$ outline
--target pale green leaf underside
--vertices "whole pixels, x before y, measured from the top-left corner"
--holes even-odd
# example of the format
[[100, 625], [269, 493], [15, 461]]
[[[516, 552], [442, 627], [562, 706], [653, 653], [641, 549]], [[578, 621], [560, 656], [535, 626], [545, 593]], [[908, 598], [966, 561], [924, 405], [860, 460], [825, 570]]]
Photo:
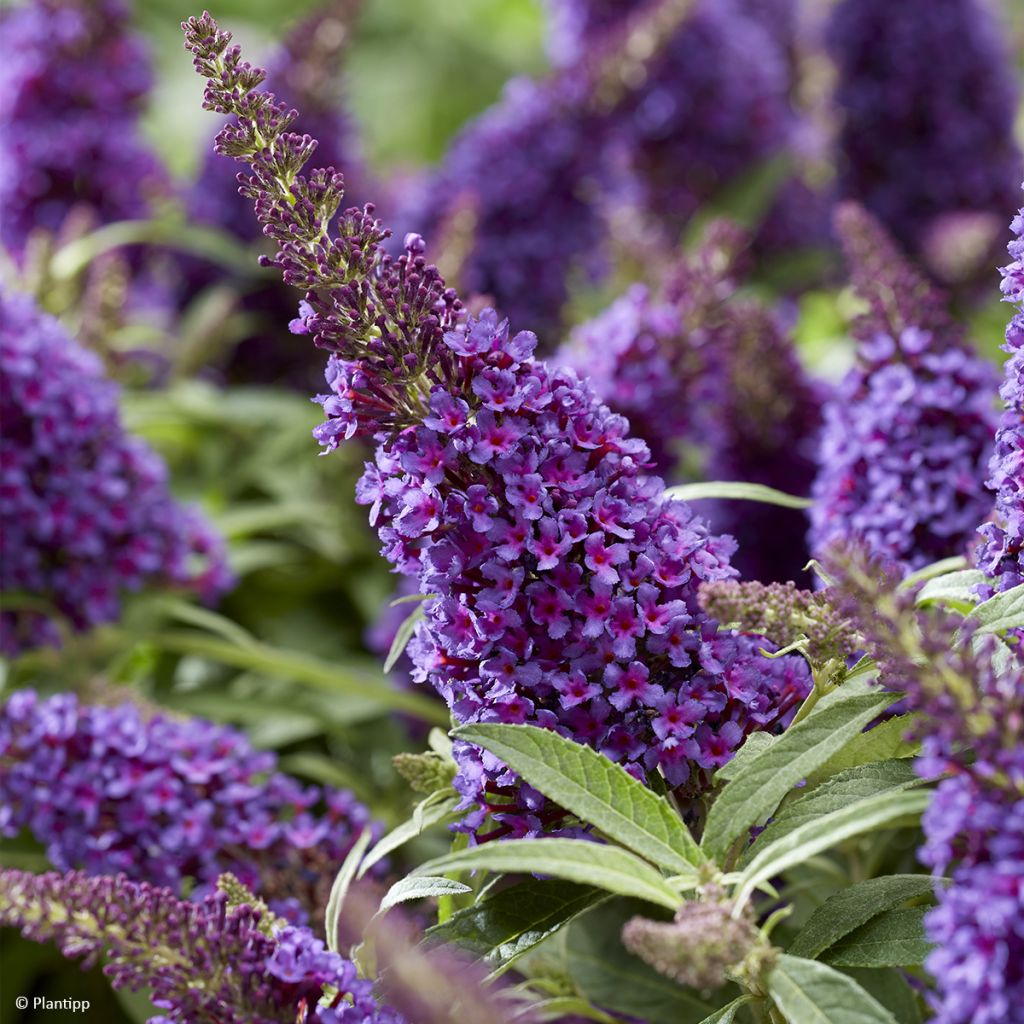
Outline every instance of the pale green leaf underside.
[[752, 501], [795, 509], [809, 509], [813, 503], [811, 499], [798, 497], [761, 484], [730, 481], [708, 481], [679, 485], [666, 489], [665, 497], [689, 502], [706, 499], [731, 499]]
[[548, 839], [524, 839], [506, 843], [494, 842], [448, 854], [430, 861], [415, 870], [414, 875], [439, 875], [457, 871], [482, 869], [504, 873], [540, 874], [597, 887], [618, 895], [634, 897], [674, 910], [681, 901], [680, 896], [651, 865], [626, 850], [590, 841], [552, 838]]

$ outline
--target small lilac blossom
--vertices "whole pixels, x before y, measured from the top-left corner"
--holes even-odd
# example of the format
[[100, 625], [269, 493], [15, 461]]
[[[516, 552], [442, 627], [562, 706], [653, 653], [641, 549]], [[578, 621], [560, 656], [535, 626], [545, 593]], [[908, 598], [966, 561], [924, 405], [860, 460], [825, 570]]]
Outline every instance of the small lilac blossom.
[[273, 753], [256, 751], [239, 731], [202, 720], [155, 716], [147, 719], [134, 704], [84, 706], [70, 693], [43, 700], [28, 690], [14, 692], [0, 709], [0, 833], [12, 837], [25, 829], [44, 845], [49, 861], [60, 870], [80, 868], [91, 874], [121, 873], [181, 891], [188, 880], [207, 892], [219, 875], [229, 871], [269, 901], [298, 897], [304, 913], [315, 914], [326, 897], [325, 888], [370, 816], [350, 792], [307, 787], [276, 771]]
[[13, 655], [28, 647], [57, 642], [59, 635], [52, 617], [29, 606], [20, 611], [14, 592], [47, 603], [77, 631], [118, 619], [121, 594], [153, 584], [192, 588], [210, 600], [226, 590], [231, 581], [222, 542], [198, 511], [178, 504], [169, 494], [165, 464], [140, 440], [126, 434], [120, 421], [117, 386], [105, 377], [100, 360], [69, 337], [58, 321], [37, 309], [28, 297], [0, 291], [0, 402], [4, 411], [4, 444], [0, 459], [0, 516], [3, 526], [0, 547], [0, 590], [12, 596], [11, 607], [0, 614], [0, 650]]
[[993, 368], [971, 351], [958, 328], [946, 316], [943, 298], [902, 259], [878, 223], [860, 208], [847, 203], [836, 217], [851, 266], [854, 286], [870, 307], [853, 325], [858, 344], [857, 363], [838, 386], [826, 407], [811, 517], [810, 547], [817, 555], [844, 539], [864, 543], [876, 555], [900, 562], [906, 572], [964, 551], [991, 505], [983, 483], [995, 432]]

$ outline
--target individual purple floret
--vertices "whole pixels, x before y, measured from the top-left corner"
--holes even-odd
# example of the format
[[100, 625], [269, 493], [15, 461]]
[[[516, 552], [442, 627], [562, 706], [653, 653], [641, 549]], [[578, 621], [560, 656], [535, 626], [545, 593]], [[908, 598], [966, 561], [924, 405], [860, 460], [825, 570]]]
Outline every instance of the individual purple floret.
[[936, 985], [929, 998], [938, 1024], [1019, 1024], [1024, 1021], [1024, 749], [1019, 742], [1024, 725], [1024, 669], [1012, 659], [1002, 671], [996, 668], [994, 637], [961, 636], [951, 645], [953, 634], [965, 624], [954, 617], [923, 617], [913, 612], [913, 594], [897, 594], [876, 569], [854, 565], [841, 574], [841, 589], [848, 596], [843, 611], [851, 616], [868, 652], [879, 664], [883, 684], [905, 692], [909, 709], [919, 713], [917, 733], [924, 746], [916, 767], [924, 778], [943, 776], [922, 821], [926, 840], [918, 856], [939, 877], [951, 877], [952, 884], [936, 886], [938, 905], [924, 920], [928, 937], [938, 946], [924, 962]]
[[407, 209], [399, 217], [410, 228], [432, 239], [457, 207], [465, 205], [474, 223], [472, 246], [461, 268], [459, 284], [461, 292], [486, 296], [516, 322], [532, 321], [550, 349], [555, 344], [572, 273], [593, 277], [602, 268], [605, 230], [596, 200], [595, 121], [583, 108], [578, 80], [566, 74], [541, 84], [520, 78], [508, 83], [500, 100], [466, 126], [453, 143], [441, 168], [427, 186], [417, 190], [420, 209]]
[[0, 616], [0, 649], [9, 654], [60, 639], [50, 607], [78, 631], [118, 618], [121, 593], [150, 585], [187, 587], [213, 599], [231, 583], [222, 542], [198, 511], [177, 504], [168, 492], [166, 467], [141, 440], [125, 434], [118, 411], [118, 387], [105, 377], [99, 358], [78, 345], [55, 319], [39, 311], [28, 297], [0, 292], [0, 401], [4, 417], [0, 475], [0, 586], [7, 608]]
[[1010, 353], [1000, 394], [1005, 406], [997, 431], [995, 447], [989, 467], [988, 487], [996, 494], [994, 519], [979, 528], [982, 540], [975, 552], [976, 565], [994, 579], [996, 590], [1006, 590], [1024, 582], [1024, 208], [1011, 224], [1016, 236], [1008, 246], [1013, 262], [1003, 269], [1002, 289], [1005, 299], [1019, 308], [1007, 327], [1004, 350]]
[[853, 284], [870, 309], [852, 327], [858, 342], [857, 363], [838, 386], [826, 407], [810, 534], [812, 551], [822, 553], [835, 543], [852, 540], [864, 543], [875, 554], [898, 562], [906, 572], [966, 551], [977, 525], [990, 511], [991, 499], [983, 486], [995, 428], [991, 397], [995, 387], [993, 368], [973, 353], [945, 312], [944, 299], [899, 256], [879, 224], [859, 206], [845, 203], [836, 217], [850, 264]]
[[272, 923], [252, 905], [230, 906], [225, 894], [210, 895], [198, 902], [185, 902], [168, 889], [129, 880], [124, 875], [91, 877], [78, 872], [38, 875], [6, 868], [0, 872], [0, 925], [16, 928], [31, 941], [54, 943], [67, 958], [83, 959], [83, 968], [100, 963], [115, 989], [148, 990], [152, 1003], [163, 1012], [148, 1024], [193, 1024], [198, 1021], [215, 1021], [219, 1024], [325, 1024], [403, 1024], [403, 1018], [374, 999], [371, 981], [360, 979], [355, 964], [328, 949], [309, 929]]
[[[662, 769], [673, 786], [702, 786], [706, 772], [727, 760], [747, 729], [779, 727], [811, 683], [803, 661], [766, 662], [753, 640], [719, 633], [695, 603], [698, 582], [729, 577], [730, 538], [713, 537], [683, 502], [664, 500], [661, 481], [644, 473], [649, 451], [571, 370], [556, 370], [532, 357], [537, 338], [529, 332], [512, 333], [492, 310], [462, 322], [460, 301], [422, 257], [422, 238], [407, 236], [402, 257], [393, 261], [380, 247], [385, 234], [367, 211], [343, 214], [334, 239], [325, 230], [341, 200], [339, 177], [299, 175], [310, 140], [286, 135], [287, 117], [270, 95], [256, 91], [262, 80], [207, 16], [186, 24], [187, 43], [207, 84], [206, 106], [239, 116], [239, 127], [223, 132], [218, 144], [253, 162], [247, 189], [266, 232], [280, 246], [275, 261], [289, 283], [309, 288], [300, 329], [333, 354], [328, 366], [329, 394], [321, 397], [326, 420], [315, 432], [327, 451], [352, 436], [373, 436], [380, 444], [357, 489], [396, 571], [419, 577], [421, 592], [433, 594], [409, 650], [419, 676], [440, 691], [458, 721], [536, 722], [590, 744], [638, 773]], [[478, 829], [488, 810], [510, 814], [495, 833], [536, 832], [562, 816], [487, 754], [463, 742], [456, 753], [467, 828]]]
[[861, 202], [886, 225], [903, 248], [916, 254], [928, 248], [928, 235], [947, 215], [982, 214], [989, 218], [988, 241], [978, 262], [988, 273], [990, 246], [995, 246], [1005, 211], [1013, 207], [1014, 190], [1020, 179], [1022, 157], [1014, 142], [1014, 127], [1020, 90], [991, 5], [981, 0], [843, 0], [834, 7], [827, 32], [839, 75], [836, 99], [842, 118], [839, 140], [841, 195]]
[[3, 58], [0, 70], [0, 240], [17, 259], [33, 229], [57, 232], [71, 208], [82, 204], [99, 223], [145, 216], [149, 209], [149, 199], [167, 189], [165, 173], [139, 133], [139, 117], [153, 78], [144, 41], [130, 32], [128, 8], [119, 0], [30, 0], [3, 15]]
[[269, 902], [296, 899], [306, 915], [320, 913], [334, 874], [370, 816], [350, 792], [307, 787], [277, 771], [273, 753], [254, 750], [241, 732], [202, 719], [182, 719], [159, 714], [147, 719], [136, 705], [84, 706], [70, 693], [43, 700], [30, 690], [13, 693], [0, 709], [0, 832], [11, 837], [26, 829], [45, 847], [49, 861], [60, 870], [79, 868], [91, 874], [123, 874], [181, 891], [188, 881], [207, 893], [219, 875], [229, 871]]

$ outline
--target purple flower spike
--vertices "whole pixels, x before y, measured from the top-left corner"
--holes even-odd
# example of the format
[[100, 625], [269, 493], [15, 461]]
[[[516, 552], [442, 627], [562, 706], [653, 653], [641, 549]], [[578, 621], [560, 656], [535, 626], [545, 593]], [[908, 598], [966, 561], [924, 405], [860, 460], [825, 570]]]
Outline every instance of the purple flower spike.
[[1014, 126], [1020, 91], [992, 6], [980, 0], [842, 0], [833, 10], [828, 28], [830, 47], [838, 65], [839, 77], [836, 99], [842, 113], [840, 195], [858, 201], [879, 218], [904, 249], [916, 255], [928, 247], [928, 233], [945, 219], [981, 214], [989, 219], [988, 240], [976, 265], [987, 267], [1005, 211], [1011, 208], [1023, 158], [1014, 143]]
[[146, 719], [135, 705], [83, 706], [70, 693], [42, 700], [32, 691], [17, 691], [0, 709], [0, 833], [11, 837], [26, 829], [45, 846], [48, 858], [59, 869], [81, 868], [90, 874], [122, 873], [131, 878], [149, 880], [181, 892], [187, 880], [197, 884], [199, 894], [207, 893], [222, 873], [231, 872], [270, 902], [297, 899], [304, 915], [320, 911], [334, 873], [370, 816], [350, 792], [306, 787], [275, 770], [275, 755], [254, 750], [241, 732], [209, 722], [158, 716]]
[[152, 81], [149, 59], [143, 40], [129, 31], [128, 8], [119, 0], [31, 0], [6, 12], [2, 20], [3, 50], [0, 74], [0, 240], [17, 259], [34, 228], [56, 233], [73, 207], [83, 207], [100, 223], [146, 216], [150, 198], [169, 190], [164, 170], [144, 143], [137, 124]]
[[812, 511], [811, 547], [819, 556], [833, 544], [851, 539], [864, 543], [876, 555], [897, 561], [906, 572], [966, 551], [977, 525], [991, 507], [983, 483], [995, 430], [991, 396], [995, 388], [992, 368], [973, 353], [945, 312], [944, 299], [902, 259], [878, 223], [855, 204], [845, 204], [836, 218], [848, 254], [854, 286], [870, 307], [854, 324], [854, 333], [859, 342], [858, 361], [827, 404]]
[[[384, 233], [367, 211], [343, 213], [335, 239], [323, 231], [341, 200], [339, 177], [298, 174], [312, 140], [284, 133], [292, 117], [270, 95], [254, 91], [263, 80], [207, 17], [186, 24], [187, 43], [207, 84], [206, 105], [238, 116], [238, 126], [222, 132], [219, 144], [254, 165], [246, 188], [266, 233], [280, 244], [276, 262], [290, 283], [306, 287], [312, 314], [305, 319], [317, 344], [333, 352], [326, 375], [332, 392], [321, 398], [326, 420], [316, 433], [328, 451], [352, 435], [372, 435], [380, 444], [356, 491], [382, 541], [382, 552], [400, 574], [418, 577], [420, 593], [431, 594], [408, 650], [417, 680], [435, 686], [459, 722], [494, 721], [537, 723], [594, 746], [636, 772], [663, 770], [672, 785], [703, 789], [710, 769], [752, 728], [781, 728], [811, 685], [803, 659], [767, 660], [756, 651], [760, 641], [723, 633], [698, 610], [698, 583], [730, 577], [731, 539], [713, 536], [684, 503], [664, 500], [662, 481], [645, 473], [650, 451], [571, 369], [554, 369], [534, 358], [535, 335], [513, 331], [492, 309], [463, 321], [459, 301], [414, 246], [394, 261], [380, 247]], [[467, 830], [476, 831], [491, 812], [499, 823], [492, 836], [543, 832], [563, 819], [490, 755], [462, 742], [455, 750]], [[691, 698], [704, 706], [702, 744], [657, 738], [645, 700], [661, 699]], [[627, 670], [638, 661], [649, 670], [647, 685], [628, 704], [611, 667]], [[753, 685], [729, 690], [728, 677], [754, 664]], [[480, 486], [497, 499], [498, 508], [477, 513]], [[451, 453], [443, 475], [430, 475], [437, 449]], [[447, 417], [463, 403], [469, 415]]]
[[995, 589], [1000, 591], [1024, 583], [1024, 208], [1011, 224], [1016, 236], [1008, 246], [1013, 262], [1003, 269], [1002, 291], [1006, 300], [1016, 305], [1018, 310], [1007, 327], [1004, 350], [1010, 353], [1000, 394], [1005, 406], [998, 428], [995, 447], [989, 467], [988, 486], [996, 495], [993, 521], [979, 528], [982, 540], [975, 554], [976, 563], [986, 574], [995, 578]]
[[67, 958], [82, 959], [85, 968], [100, 962], [114, 988], [148, 989], [152, 1003], [164, 1012], [149, 1024], [193, 1024], [197, 1021], [216, 1021], [220, 1024], [349, 1024], [404, 1024], [404, 1018], [374, 999], [371, 982], [359, 978], [355, 964], [330, 951], [308, 929], [282, 925], [251, 905], [230, 906], [223, 892], [185, 903], [168, 889], [128, 880], [124, 875], [91, 877], [79, 873], [35, 875], [7, 868], [0, 872], [0, 925], [17, 928], [30, 940], [55, 944]]
[[[0, 292], [0, 400], [4, 413], [4, 445], [0, 460], [0, 516], [3, 526], [0, 547], [0, 592], [19, 592], [48, 603], [78, 631], [118, 619], [121, 593], [152, 584], [188, 587], [212, 600], [231, 584], [222, 542], [196, 510], [178, 505], [169, 494], [164, 464], [143, 442], [125, 433], [119, 419], [117, 386], [105, 377], [99, 359], [72, 340], [56, 320], [40, 312], [27, 297]], [[0, 649], [9, 654], [59, 640], [55, 624], [42, 611], [10, 609], [0, 614]]]

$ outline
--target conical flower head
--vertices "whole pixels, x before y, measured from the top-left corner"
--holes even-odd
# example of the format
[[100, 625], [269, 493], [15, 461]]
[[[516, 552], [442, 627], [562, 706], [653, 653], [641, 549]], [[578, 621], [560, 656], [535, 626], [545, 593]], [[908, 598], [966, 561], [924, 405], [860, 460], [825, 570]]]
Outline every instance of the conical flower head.
[[[169, 494], [165, 464], [140, 440], [126, 433], [120, 421], [117, 386], [107, 379], [98, 358], [71, 339], [57, 320], [39, 311], [27, 297], [0, 292], [0, 395], [4, 411], [3, 487], [0, 496], [3, 529], [0, 587], [5, 593], [17, 592], [47, 603], [77, 631], [118, 618], [122, 593], [153, 584], [191, 588], [212, 599], [231, 583], [221, 540], [197, 511], [178, 504]], [[43, 611], [11, 609], [0, 616], [0, 649], [12, 654], [32, 645], [56, 642], [58, 634], [52, 617]]]

